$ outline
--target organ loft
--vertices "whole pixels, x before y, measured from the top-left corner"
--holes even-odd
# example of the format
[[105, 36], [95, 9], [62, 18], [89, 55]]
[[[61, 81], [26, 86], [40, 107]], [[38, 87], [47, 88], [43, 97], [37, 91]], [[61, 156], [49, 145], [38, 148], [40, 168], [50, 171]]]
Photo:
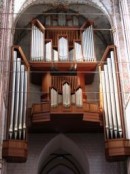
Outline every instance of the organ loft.
[[[24, 45], [17, 45], [15, 42], [11, 49], [12, 54], [11, 58], [10, 75], [10, 79], [8, 111], [7, 134], [3, 144], [3, 157], [9, 162], [24, 162], [27, 160], [28, 148], [28, 133], [60, 132], [66, 133], [69, 132], [104, 132], [105, 153], [107, 160], [112, 161], [123, 159], [130, 155], [130, 146], [129, 142], [126, 138], [125, 132], [124, 117], [120, 82], [119, 71], [116, 47], [115, 45], [107, 45], [105, 50], [100, 59], [97, 59], [95, 36], [97, 32], [95, 29], [95, 22], [73, 11], [68, 12], [63, 9], [54, 12], [48, 12], [40, 17], [34, 18], [30, 21], [28, 25], [31, 30], [28, 31], [29, 37], [28, 47], [29, 47], [27, 55], [24, 53], [25, 49]], [[89, 93], [86, 86], [91, 86], [95, 80], [95, 76], [98, 76], [96, 82], [97, 88], [96, 88], [98, 100], [89, 100]], [[33, 92], [38, 96], [39, 100], [37, 103], [34, 99], [30, 106], [28, 106], [29, 99]], [[40, 90], [39, 92], [30, 90], [31, 84], [39, 86]]]

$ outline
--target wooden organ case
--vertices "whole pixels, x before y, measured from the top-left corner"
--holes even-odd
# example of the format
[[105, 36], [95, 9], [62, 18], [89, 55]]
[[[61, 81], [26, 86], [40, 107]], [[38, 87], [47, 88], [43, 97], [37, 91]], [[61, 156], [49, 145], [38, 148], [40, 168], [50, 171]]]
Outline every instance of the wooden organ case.
[[[107, 48], [99, 65], [96, 60], [93, 27], [93, 22], [86, 20], [81, 27], [78, 24], [78, 17], [74, 15], [71, 20], [65, 17], [65, 14], [60, 15], [56, 18], [51, 16], [46, 16], [46, 21], [44, 25], [37, 19], [34, 19], [31, 24], [32, 28], [31, 33], [30, 58], [30, 62], [28, 63], [20, 47], [15, 45], [12, 49], [12, 62], [11, 66], [15, 69], [11, 74], [12, 82], [9, 89], [12, 90], [11, 96], [9, 100], [9, 112], [8, 121], [7, 140], [4, 141], [3, 146], [3, 157], [9, 161], [20, 162], [25, 162], [27, 155], [27, 138], [26, 127], [31, 132], [41, 133], [46, 132], [103, 132], [104, 127], [105, 146], [106, 158], [112, 161], [121, 160], [130, 155], [130, 142], [126, 139], [122, 99], [121, 100], [120, 85], [120, 79], [116, 72], [119, 71], [116, 51], [116, 47], [112, 45]], [[27, 81], [27, 73], [30, 69], [33, 83], [40, 83], [41, 86], [40, 103], [33, 103], [28, 115], [28, 124], [26, 124], [26, 119]], [[87, 102], [86, 84], [91, 84], [93, 81], [95, 71], [97, 71], [97, 67], [99, 67], [100, 82], [99, 87], [100, 102]], [[16, 53], [20, 57], [17, 61]], [[21, 66], [20, 74], [17, 72]], [[25, 85], [22, 87], [17, 87], [21, 84]], [[22, 78], [22, 74], [24, 74], [24, 78]], [[13, 82], [14, 80], [17, 84]]]

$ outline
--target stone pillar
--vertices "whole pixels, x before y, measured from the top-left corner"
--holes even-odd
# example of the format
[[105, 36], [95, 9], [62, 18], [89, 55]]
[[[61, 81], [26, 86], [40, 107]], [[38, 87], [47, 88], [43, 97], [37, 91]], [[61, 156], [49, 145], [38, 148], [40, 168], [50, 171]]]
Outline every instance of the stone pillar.
[[10, 65], [9, 61], [10, 55], [9, 56], [10, 50], [10, 45], [12, 45], [11, 41], [10, 43], [11, 34], [12, 20], [12, 14], [11, 16], [12, 10], [13, 0], [2, 0], [0, 3], [0, 29], [1, 27], [0, 34], [0, 174], [2, 174], [4, 173], [3, 169], [4, 167], [2, 157], [2, 144], [4, 137], [5, 139], [6, 121], [6, 117], [8, 98], [7, 99], [8, 93], [8, 88], [9, 70], [9, 65]]

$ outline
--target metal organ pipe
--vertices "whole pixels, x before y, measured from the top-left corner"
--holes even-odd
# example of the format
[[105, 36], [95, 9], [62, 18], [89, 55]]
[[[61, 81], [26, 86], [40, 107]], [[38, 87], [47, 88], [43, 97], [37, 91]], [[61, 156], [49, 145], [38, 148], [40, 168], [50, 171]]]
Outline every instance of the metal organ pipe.
[[51, 61], [52, 59], [52, 44], [53, 43], [49, 42], [45, 44], [45, 55], [46, 61]]
[[67, 83], [66, 82], [63, 86], [63, 104], [65, 107], [69, 107], [71, 103], [71, 92], [70, 85]]
[[26, 139], [26, 113], [27, 103], [27, 99], [28, 85], [28, 73], [29, 72], [25, 71], [24, 76], [24, 91], [23, 104], [24, 102], [23, 107], [23, 126], [22, 124], [23, 128], [23, 139]]
[[78, 107], [82, 107], [83, 105], [83, 100], [82, 93], [82, 89], [80, 88], [76, 91], [75, 95], [76, 99], [76, 106]]
[[94, 43], [93, 29], [92, 25], [91, 27], [90, 25], [83, 33], [82, 38], [83, 56], [85, 61], [94, 61], [95, 59]]
[[67, 61], [68, 57], [68, 40], [66, 38], [62, 37], [61, 37], [58, 42], [58, 47], [59, 55], [59, 59], [62, 61]]
[[44, 59], [44, 33], [37, 27], [33, 24], [32, 27], [32, 36], [31, 51], [31, 60], [34, 61], [40, 61]]
[[78, 61], [82, 61], [83, 59], [82, 51], [81, 46], [82, 45], [76, 42], [74, 43], [75, 49], [75, 60]]
[[119, 98], [117, 86], [117, 83], [116, 70], [115, 66], [114, 53], [112, 50], [110, 54], [111, 55], [112, 69], [113, 77], [114, 85], [115, 99], [116, 103], [117, 115], [117, 120], [118, 128], [119, 136], [122, 137], [122, 133], [121, 118], [120, 109], [119, 102]]
[[17, 61], [16, 69], [16, 93], [15, 108], [15, 112], [14, 127], [14, 135], [16, 140], [18, 133], [18, 121], [19, 117], [18, 119], [19, 113], [18, 115], [19, 111], [19, 105], [20, 91], [20, 75], [21, 69], [20, 71], [21, 67], [21, 59], [19, 58], [18, 57], [16, 63]]
[[15, 50], [13, 53], [13, 67], [12, 82], [11, 97], [11, 105], [10, 120], [9, 130], [9, 134], [10, 140], [12, 138], [13, 134], [13, 125], [14, 127], [13, 123], [14, 117], [14, 113], [15, 99], [15, 95], [16, 81], [16, 67], [17, 53]]
[[107, 59], [108, 69], [108, 74], [109, 78], [110, 90], [111, 102], [112, 110], [113, 124], [114, 132], [116, 139], [117, 137], [117, 122], [116, 109], [115, 98], [114, 89], [113, 82], [114, 84], [113, 80], [112, 67], [111, 63], [111, 59], [109, 58]]
[[105, 83], [106, 88], [107, 100], [108, 107], [108, 111], [109, 125], [110, 133], [112, 139], [113, 137], [113, 123], [112, 116], [111, 103], [110, 88], [110, 86], [108, 78], [109, 78], [108, 75], [108, 69], [107, 65], [104, 65], [105, 80], [106, 85]]
[[106, 89], [105, 76], [104, 71], [101, 71], [101, 80], [102, 84], [103, 96], [103, 103], [104, 111], [105, 121], [106, 135], [108, 139], [109, 137], [109, 127], [108, 112], [107, 97], [106, 93]]
[[20, 100], [19, 104], [20, 102], [19, 109], [19, 127], [18, 125], [19, 131], [19, 139], [23, 138], [22, 137], [22, 129], [23, 115], [23, 97], [24, 83], [24, 74], [25, 68], [24, 70], [24, 65], [21, 65], [21, 72], [20, 87]]
[[33, 58], [34, 54], [34, 25], [32, 25], [32, 29], [31, 36], [32, 34], [31, 38], [32, 36], [31, 43], [31, 59], [33, 62], [34, 56]]

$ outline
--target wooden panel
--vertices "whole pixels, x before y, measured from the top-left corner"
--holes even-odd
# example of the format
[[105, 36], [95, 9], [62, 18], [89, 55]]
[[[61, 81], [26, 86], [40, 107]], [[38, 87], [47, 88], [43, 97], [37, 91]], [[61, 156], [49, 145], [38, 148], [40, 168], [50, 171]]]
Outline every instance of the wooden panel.
[[67, 114], [75, 116], [73, 115], [76, 115], [76, 117], [79, 113], [79, 117], [81, 115], [83, 115], [83, 121], [88, 122], [94, 122], [100, 124], [98, 125], [103, 125], [102, 114], [99, 110], [99, 105], [94, 103], [85, 103], [84, 101], [83, 107], [76, 107], [74, 104], [67, 108], [68, 107], [65, 107], [61, 104], [56, 107], [50, 107], [50, 104], [48, 103], [44, 103], [34, 104], [32, 109], [31, 116], [32, 114], [31, 119], [32, 123], [41, 123], [47, 121], [51, 121], [50, 118], [50, 114], [52, 118], [54, 114], [65, 116]]
[[50, 110], [50, 104], [47, 102], [43, 102], [41, 103], [33, 104], [32, 107], [32, 112], [33, 114], [38, 113], [43, 113], [51, 111]]
[[41, 61], [39, 62], [30, 61], [30, 66], [31, 70], [44, 71], [42, 70], [47, 71], [51, 71], [53, 69], [58, 72], [58, 70], [62, 72], [65, 71], [69, 71], [73, 69], [71, 68], [75, 68], [75, 64], [78, 72], [79, 71], [85, 71], [87, 72], [86, 74], [87, 76], [88, 72], [90, 73], [89, 71], [93, 71], [92, 72], [96, 70], [97, 64], [97, 62], [77, 62], [76, 64], [74, 63], [66, 62], [62, 63], [64, 62], [51, 62], [53, 63]]
[[23, 140], [4, 140], [3, 145], [2, 155], [4, 159], [5, 158], [8, 162], [25, 162], [27, 158], [27, 142]]
[[57, 48], [56, 49], [58, 48], [58, 44], [57, 39], [59, 35], [62, 36], [66, 35], [69, 43], [69, 48], [73, 48], [74, 44], [73, 46], [73, 40], [76, 39], [74, 40], [79, 40], [80, 38], [79, 32], [79, 28], [65, 27], [64, 28], [60, 27], [47, 27], [46, 30], [46, 39], [52, 39], [53, 37], [53, 48]]
[[36, 113], [32, 115], [31, 120], [32, 124], [41, 124], [41, 123], [50, 121], [50, 113]]
[[130, 141], [126, 139], [111, 139], [113, 140], [109, 140], [105, 141], [105, 151], [107, 160], [112, 161], [122, 160], [128, 156], [130, 156]]

